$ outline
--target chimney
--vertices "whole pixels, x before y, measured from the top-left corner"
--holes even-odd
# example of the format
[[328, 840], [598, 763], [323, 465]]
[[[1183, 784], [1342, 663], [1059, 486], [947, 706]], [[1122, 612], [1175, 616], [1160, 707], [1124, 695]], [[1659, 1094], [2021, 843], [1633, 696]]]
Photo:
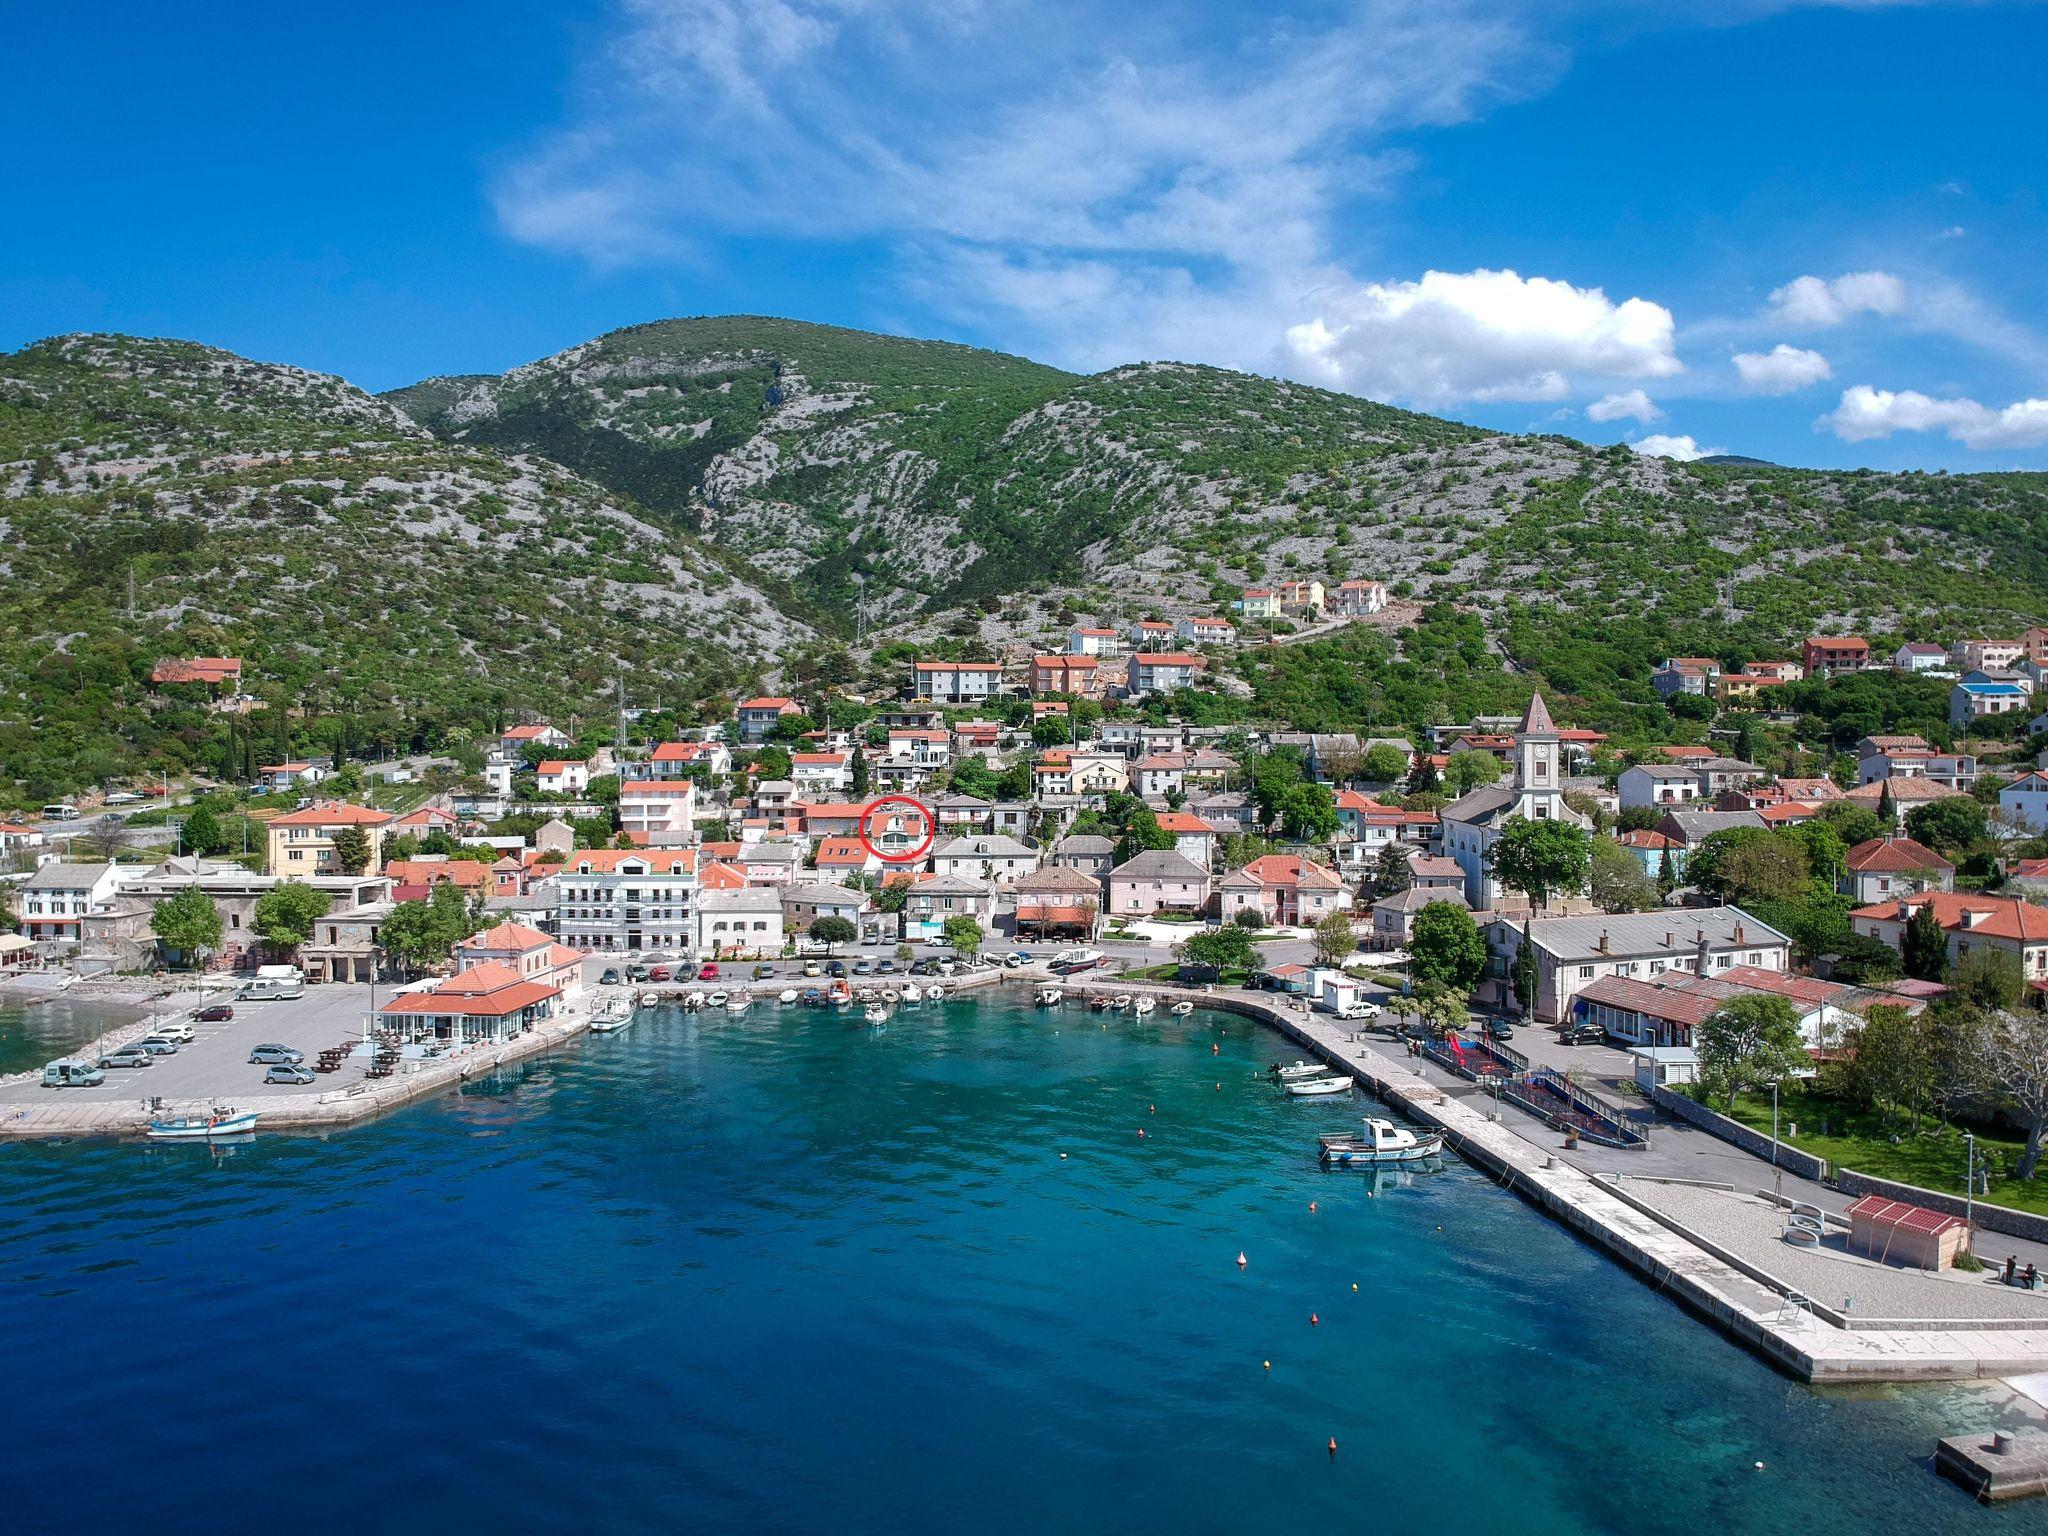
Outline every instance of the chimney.
[[1742, 925], [1738, 923], [1735, 927], [1733, 937], [1735, 943], [1740, 946], [1744, 941], [1744, 929]]
[[1609, 935], [1606, 930], [1602, 930], [1598, 939], [1597, 948], [1597, 953], [1606, 954], [1609, 950]]
[[1667, 949], [1675, 948], [1676, 939], [1675, 932], [1667, 930], [1664, 935], [1664, 947]]

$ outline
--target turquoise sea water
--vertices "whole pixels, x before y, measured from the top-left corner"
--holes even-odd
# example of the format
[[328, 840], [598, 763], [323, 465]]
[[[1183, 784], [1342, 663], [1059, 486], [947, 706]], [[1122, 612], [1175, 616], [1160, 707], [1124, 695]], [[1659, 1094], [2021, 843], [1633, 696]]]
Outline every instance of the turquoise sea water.
[[796, 1009], [701, 1023], [669, 1010], [468, 1091], [326, 1139], [265, 1136], [233, 1149], [92, 1142], [0, 1148], [0, 1309], [11, 1527], [38, 1532], [276, 1527], [295, 1531], [1008, 1532], [1853, 1532], [2048, 1528], [2048, 1509], [1981, 1511], [1924, 1467], [1936, 1434], [1990, 1422], [1983, 1397], [1965, 1390], [1816, 1393], [1776, 1375], [1462, 1164], [1385, 1184], [1316, 1170], [1313, 1138], [1348, 1112], [1279, 1098], [1259, 1074], [1285, 1048], [1241, 1019], [1113, 1023], [992, 1000], [904, 1012], [881, 1033]]

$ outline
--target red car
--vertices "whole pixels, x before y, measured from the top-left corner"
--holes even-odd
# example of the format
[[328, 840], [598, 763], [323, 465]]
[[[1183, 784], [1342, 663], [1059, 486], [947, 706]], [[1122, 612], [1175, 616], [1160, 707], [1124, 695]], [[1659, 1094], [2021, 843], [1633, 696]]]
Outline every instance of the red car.
[[719, 967], [715, 964], [707, 963], [698, 971], [696, 979], [702, 981], [716, 980], [719, 976]]
[[233, 1008], [225, 1004], [215, 1004], [200, 1009], [194, 1016], [198, 1022], [220, 1022], [231, 1021], [234, 1016]]
[[655, 966], [650, 970], [648, 980], [656, 982], [664, 982], [671, 979], [671, 974], [669, 968], [665, 966]]

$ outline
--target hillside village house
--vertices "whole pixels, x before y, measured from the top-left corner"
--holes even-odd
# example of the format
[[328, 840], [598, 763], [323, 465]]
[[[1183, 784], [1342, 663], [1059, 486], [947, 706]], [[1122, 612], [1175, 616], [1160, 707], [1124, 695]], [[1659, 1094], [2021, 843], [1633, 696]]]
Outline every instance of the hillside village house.
[[2020, 775], [2001, 788], [1998, 799], [1999, 808], [2032, 833], [2048, 832], [2048, 774], [2036, 768]]
[[800, 714], [801, 710], [793, 699], [779, 696], [762, 696], [748, 699], [738, 705], [735, 716], [738, 733], [742, 742], [752, 744], [761, 742], [769, 736], [783, 718]]
[[1957, 797], [1966, 793], [1926, 777], [1903, 777], [1863, 785], [1844, 794], [1841, 798], [1881, 814], [1884, 799], [1889, 796], [1893, 804], [1894, 830], [1903, 825], [1906, 817], [1914, 807], [1937, 800]]
[[1112, 628], [1077, 627], [1069, 632], [1067, 650], [1070, 655], [1094, 657], [1112, 657], [1120, 655], [1123, 649], [1120, 633]]
[[1674, 764], [1636, 764], [1624, 769], [1616, 782], [1622, 808], [1683, 805], [1701, 798], [1700, 776], [1690, 768]]
[[535, 723], [516, 725], [505, 729], [500, 735], [500, 747], [505, 754], [517, 759], [528, 746], [543, 747], [566, 747], [574, 744], [567, 734], [548, 724]]
[[2028, 688], [2015, 681], [1966, 678], [1952, 685], [1949, 695], [1948, 719], [1952, 725], [1968, 725], [1978, 720], [2012, 713], [2027, 708], [2032, 696]]
[[1761, 704], [1767, 690], [1782, 687], [1787, 680], [1770, 670], [1750, 669], [1738, 672], [1727, 672], [1715, 681], [1713, 691], [1716, 703], [1731, 707]]
[[1652, 982], [1619, 976], [1603, 977], [1580, 991], [1574, 1002], [1574, 1019], [1601, 1027], [1608, 1039], [1636, 1046], [1692, 1046], [1697, 1026], [1732, 1000], [1756, 996], [1778, 997], [1793, 1006], [1795, 1023], [1808, 1050], [1836, 1044], [1861, 1021], [1861, 1010], [1876, 1000], [1902, 1000], [1850, 986], [1758, 967], [1737, 966], [1703, 977], [1687, 971], [1669, 971]]
[[698, 888], [698, 852], [693, 849], [574, 850], [546, 884], [553, 887], [556, 932], [564, 944], [582, 951], [629, 952], [688, 952], [696, 943], [695, 900]]
[[1721, 676], [1721, 665], [1713, 658], [1691, 657], [1678, 657], [1669, 659], [1651, 675], [1652, 686], [1660, 697], [1667, 699], [1682, 694], [1704, 697], [1711, 696]]
[[1870, 664], [1870, 648], [1867, 640], [1858, 636], [1812, 637], [1806, 640], [1802, 649], [1803, 676], [1810, 679], [1825, 679], [1843, 674], [1867, 669]]
[[1228, 923], [1247, 910], [1259, 913], [1268, 924], [1279, 926], [1313, 926], [1329, 913], [1349, 908], [1351, 898], [1336, 873], [1295, 855], [1265, 855], [1226, 875], [1218, 886], [1220, 919]]
[[1896, 834], [1886, 834], [1849, 848], [1844, 857], [1843, 892], [1862, 906], [1932, 890], [1951, 891], [1955, 868], [1948, 861], [1912, 838]]
[[1176, 630], [1172, 623], [1159, 620], [1137, 620], [1130, 625], [1127, 636], [1130, 649], [1149, 651], [1161, 649], [1172, 644]]
[[990, 835], [956, 838], [939, 846], [931, 856], [932, 872], [937, 875], [991, 883], [1006, 890], [1020, 877], [1039, 867], [1037, 851], [1006, 835]]
[[1948, 669], [1948, 652], [1943, 646], [1929, 642], [1909, 642], [1901, 645], [1893, 655], [1892, 666], [1894, 670], [1909, 674], [1938, 673]]
[[1859, 787], [1888, 779], [1925, 778], [1965, 792], [1972, 788], [1979, 773], [1978, 761], [1973, 755], [1936, 752], [1925, 739], [1917, 735], [1872, 735], [1861, 738], [1856, 746]]
[[1447, 903], [1461, 910], [1468, 910], [1462, 892], [1462, 873], [1459, 888], [1447, 890], [1413, 886], [1380, 899], [1372, 904], [1373, 947], [1385, 950], [1403, 947], [1413, 936], [1414, 921], [1423, 909], [1435, 903]]
[[587, 789], [590, 779], [589, 764], [583, 761], [563, 760], [544, 760], [536, 767], [537, 787], [542, 795], [569, 795], [580, 794]]
[[258, 767], [258, 782], [263, 794], [291, 794], [302, 785], [316, 784], [329, 773], [325, 765], [309, 761], [291, 761]]
[[1516, 735], [1516, 770], [1512, 783], [1478, 788], [1446, 806], [1441, 813], [1442, 849], [1466, 871], [1466, 901], [1475, 910], [1497, 910], [1505, 891], [1491, 871], [1491, 851], [1506, 824], [1517, 816], [1532, 820], [1560, 820], [1584, 828], [1590, 823], [1562, 799], [1559, 735], [1540, 693], [1533, 695]]
[[887, 750], [890, 758], [904, 758], [917, 765], [935, 769], [948, 766], [952, 760], [952, 736], [946, 729], [891, 729], [887, 736]]
[[1192, 617], [1177, 621], [1176, 632], [1183, 640], [1196, 645], [1227, 645], [1235, 642], [1237, 635], [1236, 626], [1219, 617]]
[[1092, 834], [1071, 834], [1056, 844], [1053, 853], [1054, 866], [1083, 874], [1096, 883], [1099, 895], [1101, 882], [1105, 880], [1114, 864], [1114, 844], [1110, 839]]
[[1000, 664], [991, 662], [921, 662], [913, 663], [911, 681], [911, 697], [940, 704], [963, 705], [979, 703], [1001, 694], [1002, 670]]
[[368, 857], [362, 873], [377, 873], [381, 867], [383, 844], [393, 819], [389, 814], [369, 807], [338, 801], [326, 801], [273, 818], [267, 825], [267, 869], [269, 873], [291, 876], [345, 873], [334, 855], [334, 836], [345, 828], [359, 828], [368, 842]]
[[697, 896], [697, 953], [719, 957], [779, 953], [786, 942], [783, 893], [774, 887], [729, 886], [717, 889], [704, 888]]
[[1015, 885], [1016, 933], [1042, 938], [1064, 935], [1093, 938], [1099, 925], [1103, 888], [1097, 879], [1079, 869], [1056, 864], [1020, 877]]
[[525, 980], [552, 985], [566, 992], [581, 988], [581, 954], [558, 943], [548, 935], [528, 925], [514, 921], [503, 921], [458, 943], [452, 952], [459, 973], [487, 963], [505, 964]]
[[1325, 605], [1325, 588], [1320, 580], [1308, 579], [1280, 583], [1273, 589], [1283, 616], [1299, 618], [1320, 618]]
[[1162, 911], [1198, 913], [1207, 908], [1210, 895], [1210, 872], [1174, 851], [1144, 851], [1111, 870], [1106, 878], [1111, 916], [1149, 916]]
[[1190, 686], [1198, 681], [1207, 668], [1207, 659], [1201, 656], [1182, 652], [1138, 652], [1131, 658], [1129, 691], [1134, 695], [1169, 692]]
[[1280, 618], [1281, 612], [1279, 597], [1274, 590], [1265, 588], [1248, 588], [1243, 591], [1234, 605], [1241, 615], [1248, 620], [1268, 620]]
[[1130, 787], [1129, 759], [1120, 752], [1073, 749], [1068, 752], [1070, 791], [1077, 796], [1100, 797], [1113, 792], [1127, 792]]
[[1136, 794], [1147, 801], [1157, 800], [1184, 790], [1186, 782], [1186, 757], [1178, 753], [1156, 753], [1140, 758], [1130, 769], [1130, 782]]
[[1963, 671], [2013, 668], [2031, 657], [2026, 641], [2015, 639], [1959, 638], [1952, 644], [1950, 658], [1957, 671]]
[[618, 809], [621, 830], [636, 840], [653, 841], [678, 838], [693, 832], [696, 808], [696, 785], [694, 780], [656, 780], [621, 784]]
[[211, 688], [233, 690], [239, 687], [244, 667], [240, 658], [203, 656], [187, 658], [168, 658], [157, 661], [152, 669], [151, 680], [152, 685], [200, 685]]
[[[1781, 972], [1789, 969], [1790, 943], [1788, 937], [1735, 906], [1642, 913], [1535, 918], [1527, 922], [1528, 938], [1536, 952], [1537, 992], [1532, 1017], [1547, 1024], [1569, 1018], [1576, 995], [1605, 976], [1650, 981], [1678, 969], [1710, 977], [1738, 966]], [[1488, 924], [1487, 936], [1492, 956], [1484, 989], [1503, 1002], [1513, 998], [1508, 980], [1524, 938], [1524, 922], [1504, 919]]]
[[1850, 913], [1852, 930], [1901, 951], [1905, 926], [1921, 905], [1931, 906], [1948, 939], [1949, 963], [1956, 964], [1973, 949], [1986, 948], [2014, 955], [2030, 985], [2048, 980], [2048, 909], [2015, 899], [1973, 894], [1932, 891], [1858, 908]]
[[791, 934], [804, 934], [819, 917], [838, 917], [861, 929], [863, 917], [869, 912], [869, 901], [865, 893], [836, 883], [808, 882], [784, 887], [779, 893], [783, 906], [785, 927]]
[[844, 793], [852, 788], [852, 761], [850, 752], [840, 751], [796, 752], [791, 754], [791, 775], [800, 796], [823, 793]]
[[1167, 810], [1156, 813], [1156, 821], [1161, 830], [1175, 837], [1175, 850], [1191, 861], [1206, 868], [1212, 864], [1219, 839], [1216, 829], [1197, 816], [1187, 812]]
[[1388, 593], [1384, 584], [1375, 580], [1351, 579], [1339, 583], [1328, 593], [1328, 611], [1334, 616], [1349, 618], [1369, 617], [1385, 610], [1388, 602]]
[[722, 740], [705, 741], [669, 741], [658, 744], [645, 761], [620, 763], [619, 771], [622, 780], [638, 778], [672, 778], [684, 776], [686, 770], [697, 766], [716, 776], [732, 772], [733, 760], [730, 747]]
[[1088, 692], [1098, 663], [1094, 654], [1071, 654], [1066, 655], [1036, 655], [1032, 663], [1031, 690], [1037, 694], [1081, 694]]

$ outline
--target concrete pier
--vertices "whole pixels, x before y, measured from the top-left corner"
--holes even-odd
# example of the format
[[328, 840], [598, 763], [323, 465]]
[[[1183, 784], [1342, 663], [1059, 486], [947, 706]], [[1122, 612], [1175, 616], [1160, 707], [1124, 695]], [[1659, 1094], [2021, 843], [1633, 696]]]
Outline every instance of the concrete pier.
[[1937, 1470], [1987, 1504], [2048, 1493], [2048, 1431], [2017, 1431], [2009, 1433], [1948, 1436], [1937, 1443], [1935, 1462]]

